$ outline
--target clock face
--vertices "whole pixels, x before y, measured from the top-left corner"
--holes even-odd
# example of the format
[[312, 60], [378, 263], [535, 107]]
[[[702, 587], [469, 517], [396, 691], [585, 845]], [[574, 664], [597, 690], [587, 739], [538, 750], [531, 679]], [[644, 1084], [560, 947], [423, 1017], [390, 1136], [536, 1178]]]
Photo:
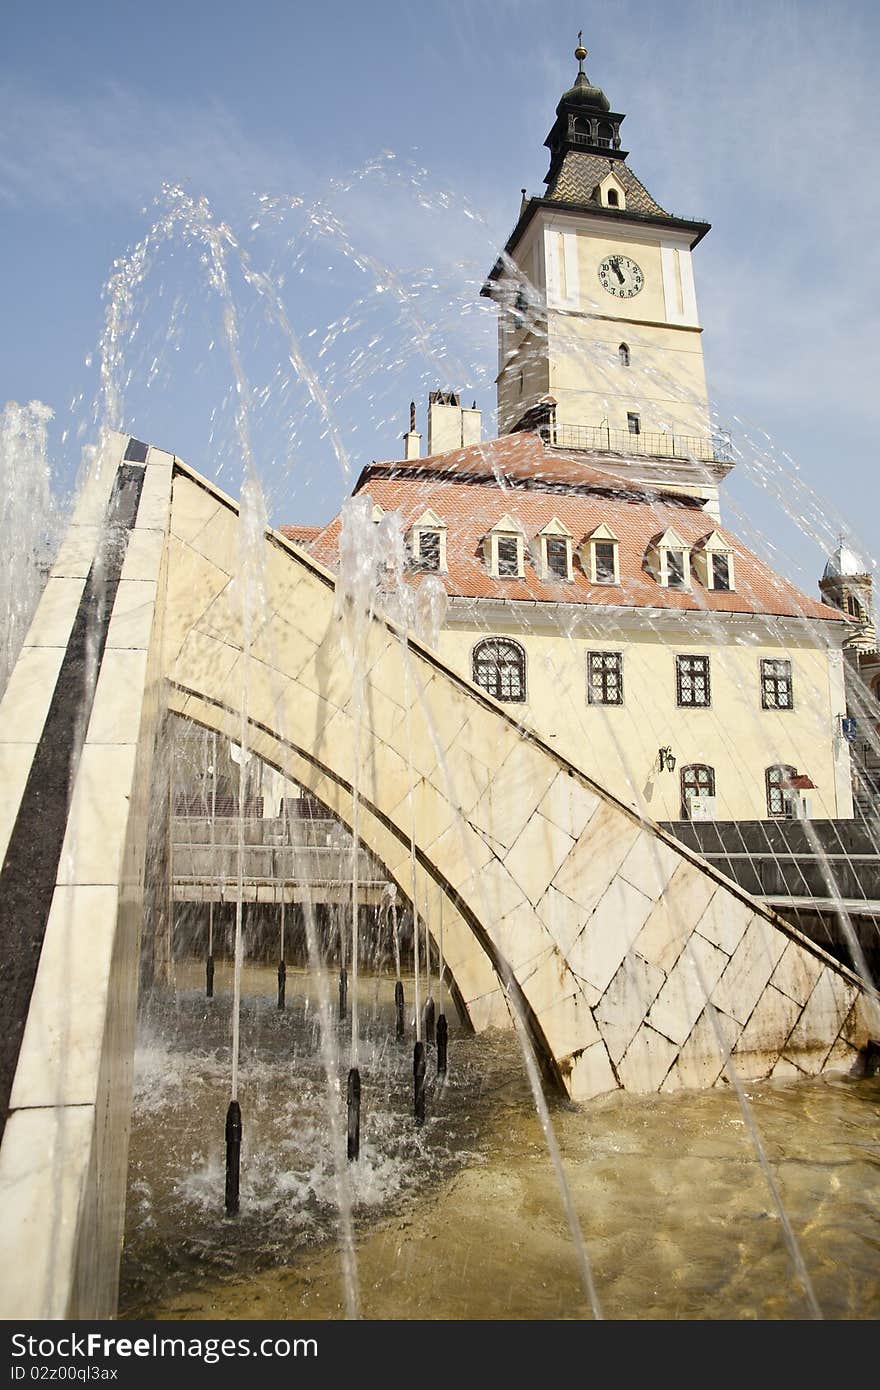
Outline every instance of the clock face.
[[614, 296], [621, 298], [629, 298], [635, 296], [644, 286], [644, 274], [639, 265], [627, 256], [620, 254], [614, 254], [603, 259], [598, 268], [600, 282], [605, 290]]

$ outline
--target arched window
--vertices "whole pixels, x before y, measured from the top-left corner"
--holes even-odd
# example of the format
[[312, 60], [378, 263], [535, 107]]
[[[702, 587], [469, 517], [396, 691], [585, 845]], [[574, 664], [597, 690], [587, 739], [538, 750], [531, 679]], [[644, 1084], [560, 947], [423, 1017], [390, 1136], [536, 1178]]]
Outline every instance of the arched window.
[[614, 131], [612, 125], [606, 122], [599, 122], [597, 128], [597, 143], [604, 147], [610, 147], [613, 139]]
[[619, 207], [619, 194], [617, 190], [612, 188], [607, 191], [607, 202], [609, 206], [615, 207]]
[[578, 117], [575, 122], [575, 132], [579, 135], [592, 139], [592, 121], [586, 117]]
[[793, 818], [792, 792], [788, 785], [796, 773], [796, 769], [789, 765], [775, 765], [766, 769], [765, 776], [768, 816], [772, 818]]
[[715, 771], [711, 766], [703, 764], [687, 765], [681, 769], [681, 811], [682, 819], [690, 819], [691, 815], [690, 802], [692, 797], [713, 797], [715, 793]]
[[845, 611], [849, 616], [858, 621], [862, 621], [864, 616], [862, 606], [855, 595], [847, 594], [845, 600]]
[[496, 699], [507, 702], [524, 702], [526, 697], [525, 690], [526, 659], [524, 649], [517, 643], [508, 639], [490, 638], [478, 643], [473, 652], [473, 682]]
[[631, 357], [629, 346], [625, 343], [621, 343], [618, 349], [619, 359], [621, 366], [630, 367]]

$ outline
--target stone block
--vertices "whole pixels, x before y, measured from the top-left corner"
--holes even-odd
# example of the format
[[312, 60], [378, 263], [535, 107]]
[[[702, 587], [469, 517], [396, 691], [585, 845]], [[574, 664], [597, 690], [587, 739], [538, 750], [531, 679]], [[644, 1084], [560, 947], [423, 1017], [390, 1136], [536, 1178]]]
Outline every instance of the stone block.
[[729, 961], [727, 955], [694, 931], [684, 951], [669, 974], [648, 1016], [648, 1020], [653, 1027], [679, 1045], [685, 1043]]
[[772, 975], [789, 941], [768, 919], [759, 914], [754, 914], [739, 944], [713, 993], [713, 1001], [717, 1007], [743, 1024], [747, 1023], [756, 1004]]
[[581, 836], [553, 878], [553, 886], [588, 912], [595, 907], [620, 869], [621, 865], [641, 833], [639, 824], [631, 821], [617, 807], [605, 802], [592, 816]]
[[621, 876], [653, 901], [659, 899], [667, 887], [673, 874], [682, 862], [681, 854], [675, 849], [667, 845], [652, 831], [644, 829], [622, 863], [620, 870]]
[[64, 654], [64, 647], [23, 647], [9, 678], [0, 706], [0, 743], [35, 743], [39, 741], [53, 696]]
[[486, 790], [470, 813], [470, 819], [479, 829], [484, 830], [507, 849], [513, 845], [556, 776], [556, 765], [529, 743], [518, 739], [499, 768], [494, 770]]
[[604, 993], [640, 930], [651, 908], [651, 901], [624, 880], [618, 878], [612, 881], [578, 938], [567, 954], [569, 963], [576, 974]]
[[701, 935], [725, 952], [728, 956], [732, 956], [743, 937], [753, 914], [753, 908], [743, 902], [735, 895], [719, 886], [696, 925]]
[[568, 1068], [567, 1078], [571, 1098], [576, 1101], [585, 1101], [599, 1095], [619, 1089], [619, 1083], [611, 1065], [604, 1045], [601, 1040], [565, 1060]]
[[805, 1004], [823, 970], [823, 962], [807, 951], [796, 942], [789, 940], [771, 978], [772, 985], [800, 1005]]
[[634, 943], [636, 951], [652, 964], [668, 973], [680, 955], [690, 934], [705, 911], [716, 889], [716, 884], [694, 865], [684, 861], [674, 872], [662, 896], [652, 909], [640, 934]]
[[560, 771], [537, 807], [540, 814], [575, 840], [579, 838], [590, 819], [602, 802], [599, 796], [566, 771]]
[[572, 849], [574, 842], [571, 836], [535, 811], [505, 857], [505, 865], [522, 888], [529, 902], [533, 904], [540, 900], [560, 866]]
[[625, 1090], [636, 1093], [648, 1093], [658, 1091], [677, 1056], [678, 1049], [666, 1038], [657, 1033], [647, 1024], [643, 1024], [632, 1041], [617, 1068], [619, 1078]]
[[620, 1060], [648, 1013], [665, 980], [664, 973], [632, 952], [626, 956], [594, 1010], [594, 1014], [611, 1058], [615, 1063]]

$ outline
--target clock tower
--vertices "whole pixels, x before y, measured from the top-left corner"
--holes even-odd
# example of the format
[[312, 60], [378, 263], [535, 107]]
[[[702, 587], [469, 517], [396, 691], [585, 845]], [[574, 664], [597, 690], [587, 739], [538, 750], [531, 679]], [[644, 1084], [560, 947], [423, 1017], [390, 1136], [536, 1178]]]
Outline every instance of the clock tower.
[[710, 226], [671, 215], [660, 206], [629, 167], [619, 132], [625, 116], [612, 111], [605, 93], [591, 83], [584, 70], [585, 48], [578, 42], [578, 70], [573, 86], [562, 94], [546, 144], [551, 154], [543, 197], [523, 196], [518, 221], [482, 292], [499, 304], [498, 425], [501, 433], [538, 428], [551, 446], [601, 455], [603, 468], [650, 484], [704, 498], [709, 512], [718, 516], [718, 485], [732, 465], [710, 419], [691, 254]]

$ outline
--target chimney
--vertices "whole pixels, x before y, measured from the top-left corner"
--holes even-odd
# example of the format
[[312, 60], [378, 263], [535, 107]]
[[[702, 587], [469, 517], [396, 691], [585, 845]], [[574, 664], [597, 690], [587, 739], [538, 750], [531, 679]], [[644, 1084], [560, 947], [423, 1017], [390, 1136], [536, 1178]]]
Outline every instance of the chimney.
[[476, 401], [471, 408], [462, 408], [459, 393], [436, 390], [429, 393], [428, 422], [428, 455], [440, 454], [478, 443], [481, 439], [481, 411], [476, 408]]
[[416, 431], [416, 411], [415, 402], [410, 402], [410, 427], [408, 432], [403, 436], [405, 448], [404, 461], [410, 461], [420, 458], [421, 434]]

